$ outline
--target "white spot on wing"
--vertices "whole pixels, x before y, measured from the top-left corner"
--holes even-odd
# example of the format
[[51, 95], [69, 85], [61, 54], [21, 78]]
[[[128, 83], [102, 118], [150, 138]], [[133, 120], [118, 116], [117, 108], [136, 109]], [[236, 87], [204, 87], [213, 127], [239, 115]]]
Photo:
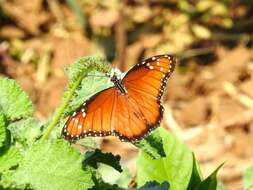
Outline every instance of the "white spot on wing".
[[149, 70], [150, 68], [151, 70], [155, 68], [153, 66], [149, 66]]

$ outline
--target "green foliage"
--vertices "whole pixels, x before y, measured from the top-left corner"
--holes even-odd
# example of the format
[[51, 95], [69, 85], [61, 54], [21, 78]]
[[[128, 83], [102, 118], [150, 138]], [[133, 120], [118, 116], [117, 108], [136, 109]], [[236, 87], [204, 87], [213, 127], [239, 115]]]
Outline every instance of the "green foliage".
[[12, 122], [9, 126], [8, 124], [8, 129], [10, 130], [15, 141], [19, 143], [25, 147], [31, 146], [35, 140], [39, 138], [41, 135], [41, 129], [40, 129], [42, 125], [41, 124], [39, 121], [33, 118], [26, 118], [28, 119], [24, 119], [14, 122]]
[[123, 188], [127, 188], [131, 180], [131, 176], [130, 171], [126, 168], [124, 166], [122, 172], [120, 172], [111, 167], [111, 166], [103, 164], [99, 164], [98, 171], [100, 175], [102, 180], [106, 183], [113, 185], [113, 184], [117, 184], [118, 187]]
[[163, 143], [163, 147], [166, 157], [162, 158], [154, 159], [147, 154], [145, 152], [141, 151], [138, 157], [137, 164], [137, 177], [138, 185], [141, 185], [148, 181], [152, 181], [155, 180], [159, 182], [168, 181], [170, 184], [172, 190], [177, 190], [186, 189], [190, 181], [193, 168], [193, 157], [191, 151], [181, 142], [176, 139], [173, 135], [169, 133], [163, 128], [158, 128], [156, 132], [160, 134]]
[[97, 149], [94, 151], [89, 151], [85, 153], [85, 157], [84, 164], [87, 165], [94, 167], [96, 170], [98, 167], [98, 163], [101, 163], [109, 165], [115, 169], [120, 172], [122, 172], [122, 169], [119, 162], [120, 162], [120, 156], [118, 155], [115, 156], [111, 153], [102, 153], [101, 150]]
[[221, 165], [209, 176], [204, 180], [197, 185], [195, 189], [196, 190], [201, 190], [205, 189], [210, 190], [216, 190], [217, 186], [217, 174], [218, 170], [222, 167], [223, 164]]
[[0, 108], [1, 108], [8, 119], [13, 120], [24, 118], [31, 116], [33, 111], [32, 104], [31, 100], [29, 98], [26, 94], [14, 80], [9, 79], [0, 77]]
[[136, 146], [145, 152], [149, 154], [149, 156], [150, 156], [155, 159], [159, 158], [164, 157], [166, 156], [163, 147], [162, 139], [158, 132], [153, 131], [155, 132], [150, 133], [152, 134], [150, 135], [144, 139], [140, 141], [135, 143]]
[[82, 169], [82, 155], [72, 148], [66, 141], [60, 140], [50, 140], [48, 141], [40, 141], [34, 144], [26, 153], [23, 160], [21, 162], [19, 167], [13, 176], [13, 179], [16, 184], [29, 184], [30, 187], [34, 189], [42, 190], [46, 189], [50, 190], [60, 189], [65, 190], [74, 189], [78, 189], [82, 190], [87, 189], [93, 186], [93, 183], [91, 179], [91, 173]]
[[19, 161], [21, 160], [22, 156], [19, 151], [18, 149], [13, 146], [9, 148], [7, 148], [1, 152], [0, 157], [0, 174], [5, 171], [9, 170], [12, 167], [18, 165]]
[[199, 168], [199, 166], [195, 158], [194, 153], [193, 155], [193, 168], [191, 177], [187, 190], [194, 190], [195, 187], [202, 181], [201, 172]]
[[248, 168], [245, 172], [243, 176], [243, 186], [245, 190], [249, 190], [253, 189], [253, 166], [252, 166]]
[[6, 137], [6, 124], [5, 117], [2, 111], [0, 109], [0, 150], [1, 148], [4, 144]]
[[107, 64], [103, 58], [95, 56], [89, 56], [87, 57], [82, 57], [66, 68], [66, 72], [70, 79], [70, 83], [72, 82], [76, 82], [77, 79], [84, 74], [87, 75], [90, 71], [94, 70], [102, 73], [106, 73], [110, 72], [111, 68], [109, 64]]
[[194, 156], [188, 148], [173, 135], [168, 132], [162, 128], [158, 128], [155, 133], [159, 134], [162, 140], [163, 148], [166, 156], [155, 159], [144, 151], [142, 150], [139, 155], [137, 162], [137, 177], [138, 185], [144, 184], [145, 182], [154, 180], [159, 182], [168, 181], [170, 184], [170, 190], [179, 190], [183, 189], [192, 190], [201, 190], [205, 189], [212, 190], [216, 190], [217, 186], [217, 180], [216, 175], [218, 171], [222, 165], [217, 168], [208, 178], [202, 180], [201, 173], [197, 162]]

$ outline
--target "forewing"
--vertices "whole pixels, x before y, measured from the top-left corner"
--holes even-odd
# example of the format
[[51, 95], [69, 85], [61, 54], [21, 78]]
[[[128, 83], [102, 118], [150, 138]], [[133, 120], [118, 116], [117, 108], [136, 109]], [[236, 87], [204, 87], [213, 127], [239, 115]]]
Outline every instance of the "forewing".
[[174, 57], [170, 55], [158, 55], [145, 60], [141, 63], [136, 65], [127, 73], [123, 80], [123, 84], [124, 84], [128, 91], [128, 95], [136, 104], [141, 113], [144, 117], [146, 121], [146, 125], [149, 127], [146, 131], [152, 130], [151, 129], [159, 124], [162, 118], [163, 110], [161, 103], [161, 98], [164, 92], [165, 88], [167, 84], [167, 81], [173, 71], [175, 67], [176, 62]]
[[73, 140], [81, 138], [87, 136], [106, 136], [111, 134], [112, 130], [113, 113], [115, 108], [115, 100], [116, 90], [113, 86], [100, 92], [94, 95], [91, 99], [87, 101], [74, 112], [72, 116], [69, 117], [66, 123], [63, 128], [62, 133], [65, 139], [69, 140]]

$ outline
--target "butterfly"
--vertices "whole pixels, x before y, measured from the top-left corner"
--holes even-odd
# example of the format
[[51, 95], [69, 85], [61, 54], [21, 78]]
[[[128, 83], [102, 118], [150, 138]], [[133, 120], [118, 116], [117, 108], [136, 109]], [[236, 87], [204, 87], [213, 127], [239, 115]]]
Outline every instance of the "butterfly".
[[110, 76], [110, 80], [113, 82], [114, 86], [110, 87], [95, 94], [77, 109], [67, 120], [62, 130], [63, 137], [67, 140], [74, 140], [89, 136], [98, 137], [113, 135], [118, 137], [122, 141], [134, 142], [134, 141], [139, 140], [146, 136], [149, 132], [160, 124], [163, 114], [164, 109], [161, 103], [162, 96], [166, 87], [167, 81], [174, 69], [175, 68], [176, 60], [172, 55], [164, 54], [166, 55], [157, 55], [144, 60], [133, 67], [122, 78], [116, 71]]

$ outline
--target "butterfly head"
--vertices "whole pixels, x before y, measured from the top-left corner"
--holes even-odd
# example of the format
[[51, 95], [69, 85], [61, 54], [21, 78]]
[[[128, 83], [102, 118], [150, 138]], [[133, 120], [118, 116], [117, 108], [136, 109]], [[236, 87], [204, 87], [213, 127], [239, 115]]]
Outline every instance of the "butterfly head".
[[112, 82], [114, 80], [122, 80], [124, 78], [125, 74], [120, 71], [119, 69], [115, 68], [113, 68], [110, 73], [107, 74], [107, 76], [111, 78]]

